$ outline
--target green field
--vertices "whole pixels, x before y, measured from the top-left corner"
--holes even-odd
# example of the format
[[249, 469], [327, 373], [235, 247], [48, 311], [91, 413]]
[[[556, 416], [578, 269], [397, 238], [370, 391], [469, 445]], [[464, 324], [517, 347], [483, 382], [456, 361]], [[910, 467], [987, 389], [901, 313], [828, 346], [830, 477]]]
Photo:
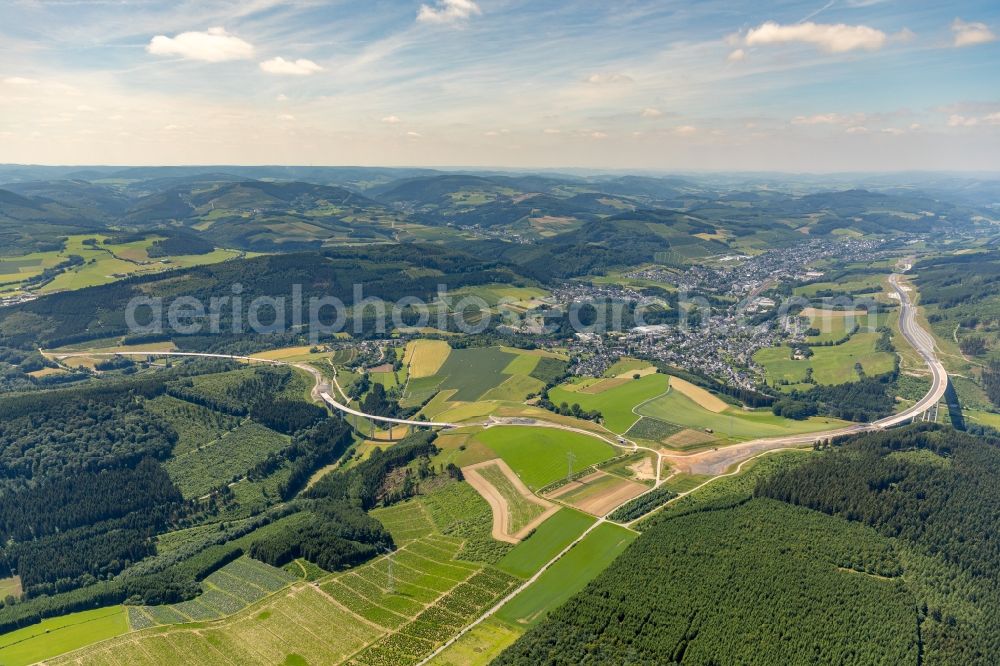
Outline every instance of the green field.
[[516, 625], [532, 625], [538, 623], [549, 613], [585, 587], [587, 583], [603, 571], [637, 537], [636, 533], [616, 525], [606, 523], [597, 527], [579, 543], [541, 575], [537, 581], [506, 604], [497, 613], [498, 618]]
[[[64, 272], [40, 289], [41, 293], [77, 289], [109, 283], [128, 275], [151, 273], [171, 269], [216, 263], [237, 257], [241, 253], [230, 250], [215, 250], [209, 254], [159, 257], [151, 259], [147, 252], [150, 246], [163, 237], [151, 236], [143, 240], [113, 245], [103, 244], [107, 237], [101, 233], [68, 236], [63, 251], [40, 252], [16, 257], [0, 257], [0, 282], [16, 288], [18, 283], [41, 273], [43, 269], [52, 267], [67, 259], [71, 254], [84, 258], [84, 263]], [[82, 242], [89, 239], [97, 240], [96, 246], [86, 245]]]
[[587, 514], [568, 508], [562, 508], [539, 526], [530, 537], [519, 544], [497, 563], [498, 568], [518, 577], [527, 578], [549, 561], [593, 523], [595, 519]]
[[866, 290], [881, 286], [884, 276], [882, 275], [874, 275], [870, 276], [859, 277], [855, 279], [836, 282], [817, 282], [794, 288], [794, 295], [808, 297], [812, 297], [819, 291], [831, 290], [839, 294], [844, 294]]
[[855, 381], [859, 378], [855, 368], [855, 363], [860, 363], [868, 377], [890, 372], [894, 369], [895, 357], [893, 353], [876, 351], [874, 346], [881, 334], [873, 333], [857, 333], [846, 342], [840, 345], [824, 347], [812, 347], [814, 355], [806, 360], [791, 360], [791, 348], [786, 346], [766, 348], [759, 351], [754, 355], [754, 360], [764, 367], [768, 382], [773, 384], [777, 379], [797, 383], [805, 379], [807, 368], [812, 368], [815, 381], [822, 384], [837, 384]]
[[515, 472], [530, 489], [535, 490], [566, 476], [568, 467], [567, 452], [572, 452], [575, 457], [572, 468], [575, 473], [617, 454], [613, 447], [597, 438], [559, 429], [540, 427], [501, 426], [487, 429], [476, 435], [477, 439], [496, 452]]
[[710, 427], [717, 437], [741, 440], [809, 432], [830, 429], [844, 424], [843, 421], [827, 417], [813, 417], [802, 422], [773, 415], [770, 411], [745, 411], [730, 408], [721, 413], [711, 412], [701, 407], [678, 391], [672, 390], [639, 407], [637, 411], [642, 415], [689, 428], [701, 430]]
[[620, 375], [650, 367], [650, 362], [631, 358], [621, 358], [603, 373], [605, 377], [616, 377]]
[[[481, 396], [481, 400], [495, 400], [520, 402], [528, 395], [539, 392], [544, 387], [544, 383], [536, 378], [521, 374], [514, 374], [497, 387], [491, 389]], [[537, 361], [539, 357], [521, 356], [516, 360], [533, 358]]]
[[549, 399], [557, 406], [564, 402], [570, 405], [577, 403], [585, 410], [599, 410], [604, 418], [604, 425], [610, 430], [616, 433], [625, 433], [640, 417], [632, 410], [639, 405], [665, 392], [668, 385], [668, 376], [661, 374], [651, 374], [636, 380], [629, 380], [625, 383], [596, 394], [592, 394], [567, 389], [565, 384], [549, 389]]
[[963, 411], [963, 415], [967, 422], [989, 427], [1000, 430], [1000, 414], [996, 413], [977, 410], [971, 410], [967, 409]]
[[818, 335], [805, 336], [805, 340], [811, 344], [839, 341], [852, 332], [854, 325], [858, 327], [859, 332], [868, 332], [875, 331], [878, 327], [877, 314], [864, 314], [852, 316], [839, 316], [844, 313], [833, 311], [820, 311], [810, 318], [810, 327], [820, 331]]
[[494, 464], [477, 468], [478, 473], [497, 490], [507, 503], [509, 514], [508, 533], [513, 535], [519, 532], [544, 512], [545, 508], [539, 504], [527, 500], [498, 466]]
[[0, 636], [0, 662], [5, 666], [18, 666], [30, 664], [86, 646], [95, 642], [121, 635], [129, 631], [125, 608], [121, 605], [78, 612], [44, 620], [39, 623]]
[[440, 385], [440, 390], [455, 389], [453, 400], [471, 402], [478, 400], [484, 393], [504, 382], [509, 377], [502, 372], [515, 359], [514, 355], [502, 351], [496, 347], [458, 349], [452, 350], [437, 376], [445, 378]]

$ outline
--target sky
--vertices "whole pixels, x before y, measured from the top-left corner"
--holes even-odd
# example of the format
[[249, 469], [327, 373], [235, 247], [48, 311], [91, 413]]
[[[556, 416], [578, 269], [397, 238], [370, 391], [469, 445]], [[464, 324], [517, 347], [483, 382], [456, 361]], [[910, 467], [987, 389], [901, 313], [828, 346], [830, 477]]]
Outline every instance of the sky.
[[1000, 171], [1000, 4], [995, 0], [769, 0], [574, 0], [294, 0], [5, 0], [0, 5], [0, 163], [61, 164], [255, 164], [420, 166], [821, 172], [923, 170]]

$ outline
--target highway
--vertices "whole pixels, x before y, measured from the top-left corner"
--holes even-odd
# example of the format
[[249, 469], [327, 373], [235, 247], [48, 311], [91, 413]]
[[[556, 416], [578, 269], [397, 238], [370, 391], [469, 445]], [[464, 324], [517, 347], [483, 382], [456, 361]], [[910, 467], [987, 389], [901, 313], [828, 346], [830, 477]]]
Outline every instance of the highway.
[[84, 352], [56, 353], [48, 352], [59, 360], [75, 357], [134, 356], [138, 357], [147, 356], [192, 357], [213, 358], [252, 363], [261, 363], [270, 365], [294, 367], [310, 373], [317, 383], [313, 390], [313, 395], [341, 412], [373, 421], [398, 425], [451, 428], [468, 424], [402, 419], [370, 415], [354, 409], [336, 400], [330, 394], [320, 372], [311, 366], [305, 364], [288, 362], [251, 356], [190, 352], [180, 352], [168, 350], [148, 350], [144, 351]]

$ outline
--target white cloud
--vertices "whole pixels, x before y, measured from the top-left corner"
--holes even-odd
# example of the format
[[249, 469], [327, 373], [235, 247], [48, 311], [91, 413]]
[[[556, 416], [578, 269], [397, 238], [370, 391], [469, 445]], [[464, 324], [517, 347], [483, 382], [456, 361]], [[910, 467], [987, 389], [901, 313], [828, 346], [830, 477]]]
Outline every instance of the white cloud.
[[662, 116], [663, 112], [657, 108], [647, 107], [642, 110], [640, 114], [642, 118], [651, 119], [658, 118]]
[[620, 84], [632, 83], [633, 79], [627, 75], [620, 73], [594, 73], [586, 78], [586, 82], [595, 85]]
[[288, 61], [281, 57], [276, 57], [269, 60], [261, 62], [259, 66], [261, 70], [270, 74], [300, 76], [307, 76], [322, 71], [323, 68], [311, 60], [305, 59], [300, 59], [292, 61]]
[[434, 6], [422, 3], [417, 16], [418, 22], [433, 23], [453, 23], [466, 20], [472, 16], [481, 14], [481, 10], [474, 0], [437, 0]]
[[8, 77], [3, 79], [3, 83], [7, 85], [23, 86], [27, 86], [37, 84], [38, 80], [22, 77], [16, 77]]
[[801, 125], [839, 124], [846, 122], [845, 118], [836, 113], [828, 113], [826, 114], [818, 114], [810, 116], [798, 116], [792, 119], [792, 124]]
[[980, 119], [973, 117], [967, 117], [953, 113], [948, 119], [947, 124], [950, 127], [969, 127], [978, 125]]
[[743, 61], [746, 57], [746, 53], [744, 49], [734, 49], [727, 57], [727, 62], [738, 62]]
[[820, 24], [809, 22], [790, 25], [782, 25], [769, 20], [758, 27], [748, 31], [744, 39], [745, 46], [760, 46], [793, 43], [804, 43], [813, 45], [823, 51], [830, 53], [842, 53], [854, 50], [878, 50], [884, 46], [888, 38], [884, 32], [864, 25], [830, 24]]
[[552, 128], [547, 128], [543, 130], [544, 133], [550, 135], [554, 135], [561, 134], [561, 130], [560, 129]]
[[600, 131], [595, 131], [590, 133], [590, 137], [596, 139], [604, 139], [608, 137], [607, 133]]
[[278, 120], [289, 122], [291, 121], [295, 121], [295, 116], [291, 114], [281, 114], [277, 116]]
[[674, 133], [681, 136], [689, 136], [694, 134], [698, 131], [697, 128], [691, 125], [684, 125], [673, 128]]
[[229, 33], [222, 27], [214, 27], [205, 32], [187, 32], [179, 34], [173, 38], [162, 35], [155, 36], [146, 47], [147, 52], [153, 55], [168, 56], [179, 56], [185, 59], [204, 61], [213, 63], [253, 58], [254, 47], [249, 43]]
[[289, 98], [284, 94], [280, 94], [276, 96], [275, 100], [279, 102], [284, 102], [288, 100]]
[[1000, 112], [992, 112], [982, 116], [965, 116], [958, 114], [952, 114], [948, 119], [946, 124], [950, 127], [972, 127], [980, 125], [1000, 125]]
[[848, 128], [844, 131], [849, 134], [864, 134], [868, 133], [868, 129], [863, 126], [853, 126]]
[[406, 136], [413, 138], [421, 138], [422, 136], [421, 134], [415, 131], [407, 131]]
[[904, 134], [904, 130], [897, 128], [892, 127], [888, 128], [884, 128], [880, 132], [891, 135], [896, 136]]
[[382, 123], [391, 124], [398, 124], [402, 121], [400, 118], [394, 115], [390, 115], [382, 118], [381, 121]]
[[952, 24], [951, 28], [954, 34], [954, 41], [953, 45], [957, 48], [982, 44], [994, 41], [998, 38], [986, 24], [979, 22], [966, 22], [960, 19], [956, 18]]

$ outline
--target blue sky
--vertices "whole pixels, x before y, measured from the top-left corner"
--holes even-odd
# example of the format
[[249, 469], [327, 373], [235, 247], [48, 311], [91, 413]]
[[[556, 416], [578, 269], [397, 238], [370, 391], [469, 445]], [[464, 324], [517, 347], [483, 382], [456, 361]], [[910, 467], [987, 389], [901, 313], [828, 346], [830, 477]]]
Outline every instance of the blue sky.
[[1000, 170], [1000, 2], [941, 2], [917, 0], [721, 1], [376, 0], [331, 2], [270, 0], [163, 2], [148, 0], [8, 0], [0, 6], [0, 162], [153, 164], [260, 163], [821, 171], [929, 169]]

